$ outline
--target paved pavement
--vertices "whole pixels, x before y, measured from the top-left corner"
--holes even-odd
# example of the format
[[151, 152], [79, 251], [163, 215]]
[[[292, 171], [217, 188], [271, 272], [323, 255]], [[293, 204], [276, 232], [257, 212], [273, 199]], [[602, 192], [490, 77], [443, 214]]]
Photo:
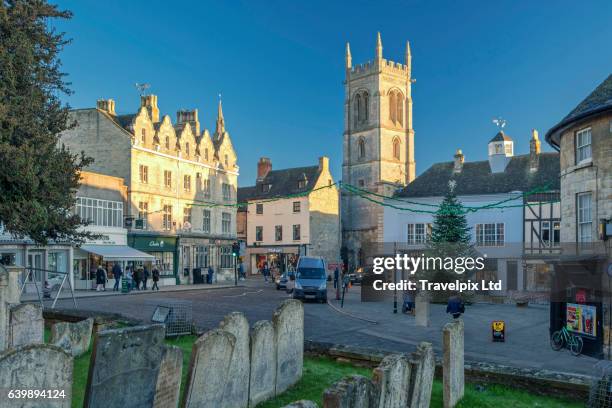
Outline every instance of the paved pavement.
[[[587, 374], [592, 374], [597, 360], [586, 356], [573, 357], [566, 349], [555, 353], [550, 347], [548, 337], [548, 307], [539, 305], [519, 308], [513, 305], [498, 305], [478, 304], [468, 307], [464, 316], [466, 334], [465, 341], [466, 360], [493, 362], [512, 366]], [[305, 335], [307, 339], [392, 351], [411, 352], [420, 341], [431, 341], [438, 356], [441, 352], [443, 325], [451, 319], [447, 316], [443, 305], [431, 305], [431, 325], [426, 328], [416, 326], [412, 316], [392, 313], [393, 308], [392, 301], [376, 303], [363, 303], [359, 301], [359, 287], [355, 287], [348, 292], [341, 314], [333, 308], [340, 308], [336, 300], [329, 300], [332, 305], [309, 303], [305, 304]], [[78, 299], [79, 308], [119, 313], [131, 318], [148, 322], [158, 302], [164, 300], [189, 300], [193, 302], [193, 314], [196, 325], [202, 329], [209, 329], [217, 326], [225, 314], [234, 311], [243, 311], [252, 324], [259, 320], [270, 320], [274, 310], [281, 301], [289, 297], [284, 291], [276, 291], [273, 284], [264, 284], [261, 280], [249, 279], [240, 287], [232, 287], [216, 290], [162, 291], [152, 294], [136, 294], [108, 297], [93, 297]], [[490, 336], [490, 322], [497, 319], [506, 320], [506, 343], [492, 343]], [[60, 300], [57, 307], [72, 307], [72, 300]], [[334, 296], [330, 288], [330, 299]]]

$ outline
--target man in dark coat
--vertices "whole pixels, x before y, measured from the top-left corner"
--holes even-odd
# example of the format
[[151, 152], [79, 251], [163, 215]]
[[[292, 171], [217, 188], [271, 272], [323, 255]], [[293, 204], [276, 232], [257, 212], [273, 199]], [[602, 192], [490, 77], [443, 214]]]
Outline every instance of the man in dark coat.
[[122, 271], [121, 267], [118, 262], [113, 265], [112, 271], [115, 282], [113, 287], [113, 291], [119, 291], [120, 283], [122, 275]]
[[155, 290], [156, 288], [159, 292], [159, 288], [158, 283], [160, 277], [160, 273], [157, 267], [155, 266], [154, 265], [152, 272], [152, 276], [153, 284], [151, 290]]
[[135, 286], [136, 290], [140, 290], [140, 283], [142, 279], [142, 269], [139, 267], [135, 268], [134, 269], [134, 274], [133, 278], [135, 283]]
[[465, 307], [463, 302], [459, 296], [455, 295], [449, 298], [447, 306], [446, 312], [449, 313], [456, 319], [461, 316], [461, 314], [465, 312]]
[[150, 275], [148, 268], [145, 266], [144, 265], [143, 274], [143, 278], [142, 276], [143, 282], [143, 290], [146, 290], [147, 288], [147, 280], [149, 279]]
[[102, 266], [103, 265], [99, 265], [96, 271], [96, 286], [97, 284], [96, 290], [99, 291], [103, 290], [105, 282], [106, 276], [106, 274]]
[[212, 267], [212, 266], [209, 265], [207, 273], [207, 282], [208, 284], [212, 284], [213, 283], [213, 279], [214, 271]]

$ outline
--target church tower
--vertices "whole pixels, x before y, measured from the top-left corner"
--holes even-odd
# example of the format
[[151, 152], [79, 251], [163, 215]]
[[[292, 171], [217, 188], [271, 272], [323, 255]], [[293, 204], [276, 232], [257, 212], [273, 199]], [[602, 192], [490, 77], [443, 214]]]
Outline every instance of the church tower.
[[[408, 41], [406, 45], [405, 64], [383, 59], [383, 47], [381, 37], [378, 32], [374, 60], [366, 63], [353, 66], [350, 45], [346, 44], [345, 65], [345, 82], [343, 153], [343, 182], [361, 189], [384, 195], [392, 195], [397, 189], [406, 185], [415, 178], [414, 144], [414, 132], [412, 124], [411, 69], [411, 51]], [[382, 207], [356, 195], [342, 191], [342, 215], [344, 256], [348, 257], [349, 267], [362, 266], [372, 244], [382, 243]]]

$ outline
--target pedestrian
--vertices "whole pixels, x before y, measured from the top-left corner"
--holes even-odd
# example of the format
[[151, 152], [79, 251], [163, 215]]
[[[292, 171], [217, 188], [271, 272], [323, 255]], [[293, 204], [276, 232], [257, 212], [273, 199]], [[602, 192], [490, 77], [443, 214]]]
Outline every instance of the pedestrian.
[[339, 276], [340, 276], [338, 267], [336, 267], [334, 271], [334, 277], [333, 279], [334, 289], [337, 289], [338, 284], [339, 280]]
[[147, 269], [146, 264], [143, 269], [143, 290], [147, 290], [147, 280], [149, 279], [150, 275], [148, 268]]
[[463, 301], [458, 295], [454, 295], [450, 297], [449, 296], [446, 312], [451, 314], [454, 319], [459, 318], [465, 311], [465, 307]]
[[113, 276], [115, 280], [113, 288], [113, 291], [119, 291], [119, 287], [121, 279], [122, 274], [122, 270], [120, 265], [116, 262], [113, 266], [112, 270]]
[[104, 286], [105, 274], [104, 267], [103, 269], [102, 265], [98, 265], [96, 272], [96, 291], [100, 291], [102, 290]]
[[268, 277], [270, 273], [270, 270], [267, 263], [264, 263], [263, 269], [263, 273], [265, 282], [268, 282]]
[[214, 271], [211, 265], [209, 265], [207, 272], [207, 282], [208, 284], [212, 284], [213, 283], [213, 279]]
[[136, 268], [134, 268], [134, 271], [133, 276], [135, 288], [136, 290], [140, 290], [140, 285], [142, 277], [142, 271], [140, 267]]
[[133, 288], [133, 266], [129, 266], [127, 267], [126, 268], [127, 272], [126, 273], [128, 288], [128, 292], [131, 292]]
[[410, 291], [407, 291], [404, 296], [404, 298], [402, 308], [402, 313], [406, 313], [413, 314], [415, 310], [414, 308], [415, 304], [414, 294]]
[[238, 271], [240, 278], [240, 280], [245, 280], [244, 270], [242, 262], [238, 264]]
[[159, 291], [158, 280], [159, 282], [160, 274], [158, 268], [155, 266], [154, 265], [152, 272], [152, 276], [153, 284], [151, 290], [155, 290], [155, 289]]

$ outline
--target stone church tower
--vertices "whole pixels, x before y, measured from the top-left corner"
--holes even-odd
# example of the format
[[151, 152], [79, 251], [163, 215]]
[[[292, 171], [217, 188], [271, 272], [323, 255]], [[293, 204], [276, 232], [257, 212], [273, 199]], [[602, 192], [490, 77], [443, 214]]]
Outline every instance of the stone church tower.
[[[409, 43], [406, 44], [405, 65], [384, 59], [381, 36], [378, 32], [375, 54], [375, 59], [364, 64], [353, 66], [349, 44], [346, 45], [345, 68], [344, 134], [343, 139], [343, 182], [365, 190], [385, 195], [392, 195], [397, 189], [406, 185], [415, 178], [414, 144], [414, 132], [412, 124], [411, 69], [411, 55]], [[343, 255], [347, 257], [350, 267], [363, 265], [365, 258], [371, 250], [372, 244], [382, 242], [382, 218], [383, 208], [379, 205], [347, 192], [342, 191]]]

